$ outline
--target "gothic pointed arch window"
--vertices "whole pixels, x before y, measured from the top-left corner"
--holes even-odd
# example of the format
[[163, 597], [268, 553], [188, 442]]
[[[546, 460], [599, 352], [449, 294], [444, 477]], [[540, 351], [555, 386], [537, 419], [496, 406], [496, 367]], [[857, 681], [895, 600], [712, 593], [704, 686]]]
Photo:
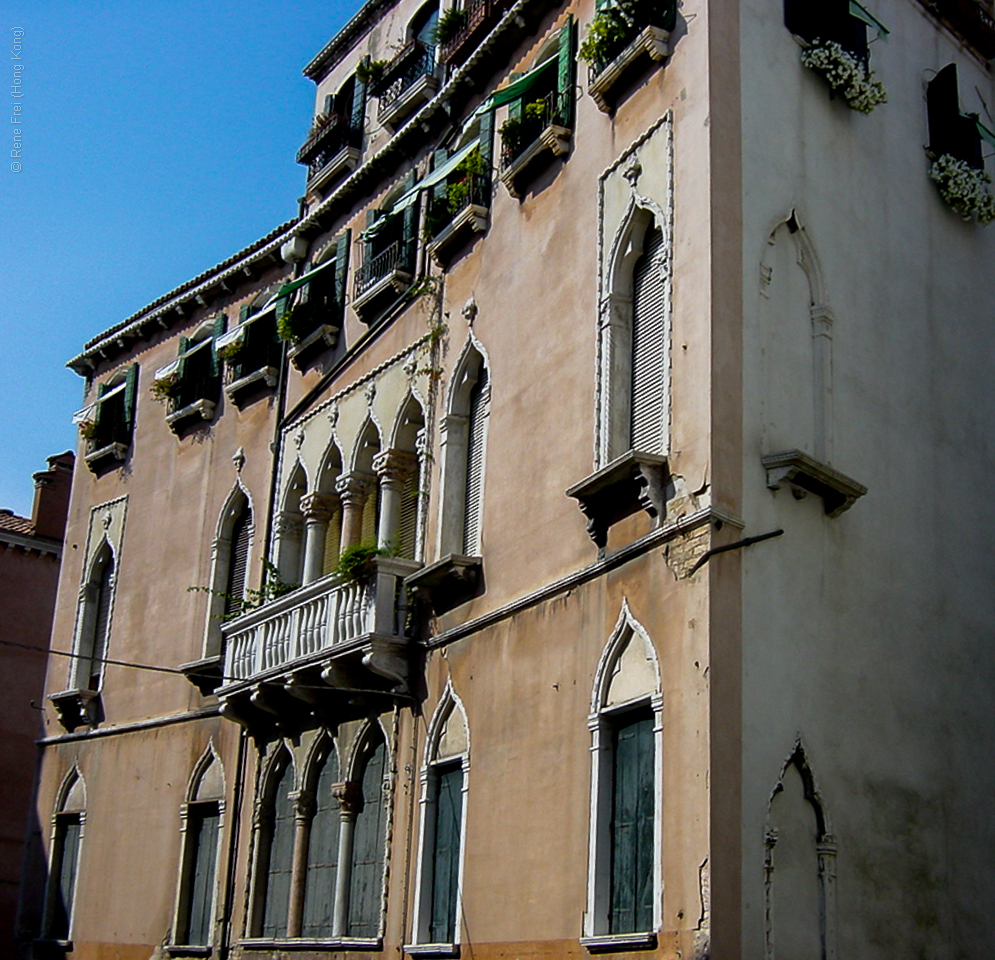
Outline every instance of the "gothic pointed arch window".
[[481, 351], [472, 340], [468, 345], [453, 377], [447, 415], [443, 423], [445, 452], [444, 489], [442, 500], [441, 545], [440, 554], [480, 555], [482, 542], [484, 479], [491, 390], [489, 370]]
[[49, 940], [64, 941], [71, 939], [74, 904], [77, 892], [79, 864], [86, 814], [86, 793], [84, 781], [78, 770], [74, 768], [63, 782], [52, 820], [49, 869], [42, 927], [44, 937]]
[[583, 942], [592, 949], [653, 946], [661, 919], [662, 774], [662, 699], [659, 668], [655, 651], [643, 627], [633, 618], [626, 603], [596, 671], [589, 724], [592, 740], [592, 785], [588, 901]]
[[116, 581], [115, 555], [109, 543], [105, 541], [96, 553], [83, 589], [83, 599], [76, 646], [76, 657], [73, 662], [70, 688], [97, 693], [101, 688], [110, 634]]
[[341, 828], [341, 811], [335, 788], [339, 780], [339, 766], [337, 754], [329, 738], [328, 744], [311, 771], [314, 813], [309, 826], [308, 850], [303, 907], [302, 936], [315, 939], [328, 939], [334, 935], [334, 910]]
[[465, 825], [465, 803], [469, 765], [469, 733], [463, 706], [449, 686], [430, 723], [421, 780], [421, 835], [415, 927], [415, 943], [420, 944], [445, 944], [455, 947], [460, 938], [461, 886]]
[[213, 942], [218, 869], [224, 800], [224, 777], [222, 765], [210, 746], [196, 766], [188, 787], [186, 800], [181, 810], [181, 845], [180, 872], [174, 916], [173, 935], [175, 944], [187, 946], [210, 946]]
[[379, 937], [381, 924], [387, 813], [387, 799], [384, 789], [384, 778], [387, 771], [387, 747], [382, 732], [377, 724], [371, 722], [355, 760], [353, 780], [357, 787], [354, 800], [355, 818], [351, 852], [348, 903], [348, 934], [352, 937], [371, 939]]
[[258, 834], [258, 858], [256, 893], [256, 935], [271, 940], [286, 938], [288, 931], [288, 917], [293, 871], [293, 858], [296, 806], [294, 765], [287, 751], [282, 747], [270, 765], [262, 806]]

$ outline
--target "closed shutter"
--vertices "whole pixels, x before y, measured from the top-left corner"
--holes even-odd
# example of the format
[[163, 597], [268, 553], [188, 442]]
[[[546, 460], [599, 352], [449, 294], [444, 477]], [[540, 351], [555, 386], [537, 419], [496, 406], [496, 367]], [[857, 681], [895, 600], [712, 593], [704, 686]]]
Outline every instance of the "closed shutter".
[[56, 839], [57, 873], [58, 881], [52, 892], [56, 902], [51, 904], [49, 928], [47, 934], [49, 938], [63, 940], [68, 939], [71, 931], [71, 922], [81, 834], [80, 818], [78, 814], [60, 814], [57, 818]]
[[358, 937], [374, 937], [379, 936], [386, 818], [382, 791], [386, 749], [382, 740], [368, 759], [362, 777], [363, 806], [355, 824], [353, 860], [349, 902], [348, 935]]
[[662, 453], [665, 368], [664, 289], [657, 260], [664, 244], [661, 229], [651, 227], [646, 234], [643, 253], [635, 265], [633, 279], [631, 393], [631, 448], [642, 452]]
[[88, 690], [99, 690], [107, 648], [108, 636], [110, 627], [114, 577], [114, 556], [110, 554], [101, 571], [95, 601], [95, 614], [87, 686]]
[[345, 229], [336, 240], [336, 259], [334, 285], [335, 309], [333, 324], [342, 322], [346, 298], [348, 266], [348, 258], [351, 234], [351, 230]]
[[419, 502], [419, 475], [420, 471], [416, 469], [405, 482], [402, 492], [400, 515], [397, 537], [397, 544], [398, 556], [411, 560], [415, 559], [416, 538]]
[[436, 771], [437, 787], [435, 818], [435, 846], [433, 859], [432, 902], [429, 936], [432, 943], [454, 943], [456, 939], [456, 911], [458, 900], [458, 890], [462, 804], [462, 788], [463, 776], [461, 764], [440, 768]]
[[466, 477], [462, 550], [464, 555], [473, 556], [479, 553], [484, 459], [484, 440], [489, 409], [489, 389], [487, 368], [481, 364], [477, 382], [471, 390], [468, 423]]
[[261, 935], [268, 938], [281, 938], [286, 936], [290, 894], [295, 826], [294, 803], [288, 796], [294, 786], [293, 767], [288, 763], [276, 788], [273, 807], [274, 819], [267, 866], [265, 904]]
[[[417, 232], [418, 214], [419, 205], [417, 201], [408, 205], [402, 212], [403, 222], [402, 244], [399, 259], [399, 265], [410, 271], [414, 271], [414, 265], [416, 246], [415, 241]], [[406, 194], [415, 186], [416, 176], [413, 170], [404, 180], [404, 193]]]
[[[364, 126], [366, 101], [366, 93], [367, 85], [354, 76], [354, 83], [351, 110], [351, 122], [352, 128], [357, 137]], [[365, 56], [364, 61], [365, 66], [369, 68], [370, 56]]]
[[221, 360], [218, 356], [217, 351], [217, 341], [220, 336], [226, 332], [227, 324], [227, 315], [224, 313], [220, 313], [215, 318], [212, 330], [211, 363], [210, 372], [213, 378], [219, 377], [221, 372]]
[[231, 540], [231, 550], [223, 616], [226, 619], [239, 615], [242, 611], [242, 601], [245, 590], [249, 551], [251, 541], [252, 525], [251, 511], [246, 504], [240, 512], [233, 525]]
[[340, 550], [342, 518], [341, 510], [337, 509], [332, 516], [327, 527], [324, 550], [323, 576], [332, 573], [337, 565]]
[[130, 444], [135, 421], [138, 381], [139, 364], [132, 364], [128, 370], [123, 400], [123, 432], [120, 442]]
[[654, 762], [653, 714], [640, 712], [635, 718], [627, 718], [615, 728], [614, 751], [612, 829], [611, 933], [645, 932], [653, 929]]
[[331, 936], [340, 826], [339, 802], [333, 795], [333, 786], [338, 780], [338, 762], [333, 750], [319, 774], [316, 790], [316, 811], [311, 825], [304, 902], [302, 936], [325, 939]]
[[361, 543], [368, 544], [376, 544], [378, 537], [379, 505], [379, 487], [375, 486], [371, 491], [364, 504], [363, 508], [361, 534]]
[[478, 138], [481, 161], [486, 192], [482, 202], [489, 206], [492, 175], [494, 140], [494, 110], [487, 110], [481, 115]]
[[188, 840], [193, 846], [188, 892], [187, 928], [180, 943], [206, 946], [211, 943], [212, 925], [212, 912], [220, 819], [218, 805], [213, 803], [200, 805], [191, 809], [188, 820]]

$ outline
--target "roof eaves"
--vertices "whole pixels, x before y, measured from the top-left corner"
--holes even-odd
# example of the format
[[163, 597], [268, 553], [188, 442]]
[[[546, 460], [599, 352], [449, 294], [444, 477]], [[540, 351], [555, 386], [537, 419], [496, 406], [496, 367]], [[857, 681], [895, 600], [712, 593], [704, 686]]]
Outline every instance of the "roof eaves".
[[82, 352], [67, 362], [66, 366], [81, 375], [95, 366], [94, 356], [104, 352], [109, 345], [140, 331], [146, 324], [159, 320], [163, 315], [208, 289], [252, 263], [266, 257], [279, 248], [286, 238], [293, 235], [293, 229], [298, 220], [294, 219], [285, 222], [266, 235], [225, 260], [155, 300], [127, 318], [86, 343]]
[[384, 9], [393, 5], [397, 0], [369, 0], [303, 69], [303, 75], [316, 83], [345, 56], [363, 34], [378, 20]]

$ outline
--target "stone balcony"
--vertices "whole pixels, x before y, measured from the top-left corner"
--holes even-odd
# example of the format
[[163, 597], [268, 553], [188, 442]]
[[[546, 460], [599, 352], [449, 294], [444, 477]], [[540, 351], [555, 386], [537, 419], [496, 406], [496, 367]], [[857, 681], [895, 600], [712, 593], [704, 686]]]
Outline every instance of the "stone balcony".
[[374, 574], [370, 583], [345, 582], [334, 573], [299, 588], [222, 626], [226, 649], [223, 684], [217, 689], [222, 715], [261, 733], [270, 728], [291, 732], [314, 721], [335, 722], [375, 704], [409, 696], [410, 642], [406, 636], [407, 605], [403, 579], [419, 568], [419, 563], [392, 557], [376, 557]]

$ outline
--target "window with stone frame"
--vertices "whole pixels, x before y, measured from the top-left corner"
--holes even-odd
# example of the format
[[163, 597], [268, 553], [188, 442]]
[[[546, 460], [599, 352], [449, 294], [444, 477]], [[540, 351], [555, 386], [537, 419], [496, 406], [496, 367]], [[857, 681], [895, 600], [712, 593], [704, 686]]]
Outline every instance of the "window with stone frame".
[[63, 783], [52, 823], [48, 877], [42, 923], [42, 935], [45, 940], [64, 943], [69, 942], [73, 931], [73, 909], [77, 893], [79, 866], [86, 815], [86, 797], [84, 781], [75, 768]]

